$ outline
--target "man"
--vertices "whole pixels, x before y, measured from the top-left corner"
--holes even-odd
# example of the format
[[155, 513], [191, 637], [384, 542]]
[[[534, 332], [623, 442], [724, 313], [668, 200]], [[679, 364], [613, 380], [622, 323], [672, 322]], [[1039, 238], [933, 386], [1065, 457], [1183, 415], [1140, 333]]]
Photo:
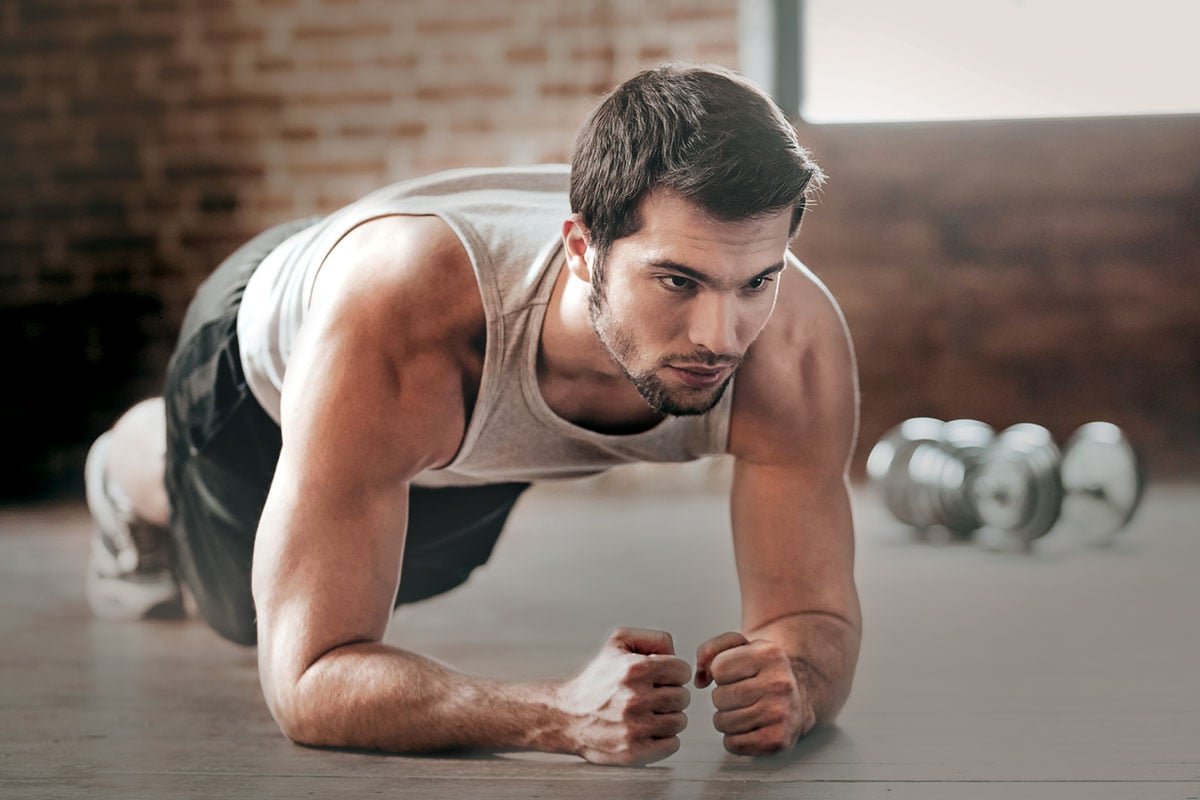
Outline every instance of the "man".
[[88, 458], [89, 500], [98, 523], [88, 596], [97, 612], [110, 617], [147, 616], [178, 606], [180, 578], [205, 618], [222, 636], [257, 647], [265, 701], [284, 732], [299, 743], [404, 751], [513, 747], [574, 753], [596, 763], [647, 764], [678, 750], [692, 670], [665, 632], [619, 629], [580, 675], [559, 682], [521, 683], [472, 677], [382, 642], [394, 606], [447, 591], [487, 559], [510, 508], [529, 481], [589, 474], [629, 461], [682, 461], [725, 451], [736, 458], [731, 503], [744, 630], [713, 636], [697, 652], [695, 686], [714, 684], [715, 724], [730, 752], [754, 754], [786, 750], [817, 723], [833, 719], [849, 692], [861, 635], [845, 469], [856, 435], [857, 395], [852, 352], [840, 312], [822, 285], [786, 252], [819, 174], [776, 106], [746, 80], [719, 68], [665, 67], [640, 74], [615, 90], [593, 113], [579, 135], [571, 167], [460, 171], [390, 186], [327, 217], [270, 230], [233, 255], [201, 288], [190, 308], [162, 398], [139, 404], [96, 444]]

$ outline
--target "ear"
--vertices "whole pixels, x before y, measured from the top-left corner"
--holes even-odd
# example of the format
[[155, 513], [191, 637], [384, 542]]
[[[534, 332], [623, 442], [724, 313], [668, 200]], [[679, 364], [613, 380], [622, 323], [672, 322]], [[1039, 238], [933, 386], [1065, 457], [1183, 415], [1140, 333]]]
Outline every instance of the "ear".
[[586, 283], [591, 283], [591, 261], [593, 254], [589, 243], [590, 237], [578, 214], [574, 214], [562, 224], [562, 238], [567, 267], [574, 277]]

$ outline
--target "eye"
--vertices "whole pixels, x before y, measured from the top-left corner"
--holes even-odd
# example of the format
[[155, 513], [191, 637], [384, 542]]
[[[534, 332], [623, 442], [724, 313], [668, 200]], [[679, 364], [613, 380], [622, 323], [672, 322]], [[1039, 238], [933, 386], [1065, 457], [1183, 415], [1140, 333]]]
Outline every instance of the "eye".
[[769, 283], [773, 282], [773, 278], [766, 276], [760, 276], [750, 280], [746, 285], [748, 290], [756, 292], [765, 290]]
[[664, 275], [657, 278], [663, 285], [669, 289], [677, 291], [681, 291], [689, 289], [695, 286], [695, 282], [688, 278], [678, 275]]

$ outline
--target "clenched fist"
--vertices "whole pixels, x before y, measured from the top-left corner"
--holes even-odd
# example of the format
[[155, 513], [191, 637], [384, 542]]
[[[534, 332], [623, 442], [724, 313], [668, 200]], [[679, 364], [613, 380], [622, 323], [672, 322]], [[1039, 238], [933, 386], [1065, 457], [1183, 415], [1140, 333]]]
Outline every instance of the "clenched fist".
[[697, 651], [696, 688], [703, 688], [715, 682], [712, 699], [717, 710], [713, 719], [715, 728], [724, 735], [724, 746], [729, 752], [742, 755], [761, 755], [789, 750], [815, 724], [816, 716], [804, 687], [798, 681], [787, 653], [777, 643], [762, 639], [750, 641], [740, 633], [731, 632], [719, 635], [701, 644]]
[[680, 745], [678, 734], [687, 726], [685, 711], [691, 695], [685, 685], [692, 676], [691, 666], [675, 656], [672, 637], [667, 632], [633, 629], [617, 629], [592, 661], [577, 677], [563, 684], [561, 696], [568, 718], [567, 735], [572, 751], [593, 763], [615, 765], [645, 764], [660, 760], [676, 752]]

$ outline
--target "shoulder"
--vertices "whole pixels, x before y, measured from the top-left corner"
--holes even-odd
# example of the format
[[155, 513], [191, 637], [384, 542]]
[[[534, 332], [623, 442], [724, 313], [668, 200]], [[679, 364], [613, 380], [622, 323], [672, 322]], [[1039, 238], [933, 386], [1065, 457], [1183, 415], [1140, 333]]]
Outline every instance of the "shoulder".
[[389, 339], [413, 342], [452, 336], [484, 320], [479, 290], [469, 256], [459, 238], [448, 225], [436, 216], [390, 215], [369, 220], [349, 231], [333, 248], [319, 270], [314, 287], [311, 311], [319, 317], [333, 317], [352, 327], [386, 326]]
[[729, 452], [739, 459], [759, 463], [844, 468], [857, 436], [858, 404], [857, 373], [852, 343], [841, 309], [823, 282], [789, 253], [787, 270], [781, 275], [779, 293], [772, 317], [747, 354], [735, 381]]
[[316, 279], [312, 301], [285, 375], [282, 419], [285, 435], [298, 429], [356, 431], [354, 441], [372, 442], [388, 453], [407, 452], [409, 463], [398, 464], [413, 473], [447, 460], [457, 450], [482, 366], [487, 324], [470, 260], [454, 232], [436, 217], [391, 216], [374, 219], [353, 229], [331, 250]]

